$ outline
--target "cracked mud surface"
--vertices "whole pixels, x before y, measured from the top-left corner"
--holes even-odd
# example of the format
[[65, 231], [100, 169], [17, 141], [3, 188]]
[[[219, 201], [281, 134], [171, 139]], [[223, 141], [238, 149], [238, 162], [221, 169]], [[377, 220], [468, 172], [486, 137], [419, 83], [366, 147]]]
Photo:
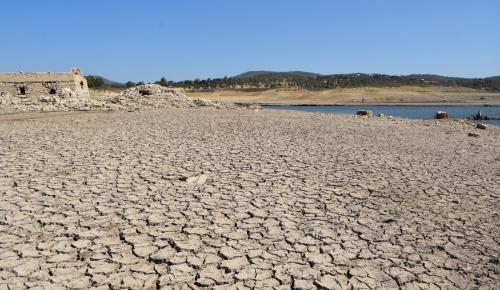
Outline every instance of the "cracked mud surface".
[[[500, 129], [492, 127], [482, 131], [462, 122], [413, 121], [343, 117], [287, 111], [231, 111], [204, 109], [166, 109], [155, 111], [127, 113], [41, 114], [1, 116], [0, 124], [0, 289], [88, 289], [198, 289], [346, 289], [495, 289], [500, 283], [500, 236], [499, 215]], [[468, 132], [479, 132], [480, 138], [468, 137]]]

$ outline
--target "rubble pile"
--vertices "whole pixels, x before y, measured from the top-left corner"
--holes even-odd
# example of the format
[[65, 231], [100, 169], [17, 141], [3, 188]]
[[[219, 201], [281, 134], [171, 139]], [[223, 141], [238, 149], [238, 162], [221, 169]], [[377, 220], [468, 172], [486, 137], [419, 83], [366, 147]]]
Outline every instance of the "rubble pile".
[[90, 99], [86, 93], [80, 92], [76, 92], [67, 88], [57, 89], [56, 94], [45, 95], [34, 97], [30, 97], [19, 95], [13, 95], [7, 92], [0, 92], [0, 106], [2, 110], [9, 111], [81, 111], [118, 109], [117, 105], [109, 104], [106, 102]]
[[199, 99], [194, 100], [190, 99], [180, 91], [173, 88], [169, 88], [154, 84], [145, 84], [128, 89], [111, 99], [111, 102], [128, 108], [132, 108], [151, 107], [155, 108], [174, 107], [181, 107], [185, 108], [194, 107], [211, 107], [219, 109], [234, 109], [244, 106], [229, 103]]
[[260, 106], [250, 105], [243, 105], [214, 101], [199, 99], [190, 99], [185, 94], [178, 90], [173, 88], [169, 88], [154, 84], [145, 84], [125, 90], [119, 94], [106, 99], [98, 100], [90, 98], [87, 94], [74, 91], [70, 89], [58, 89], [55, 94], [39, 96], [35, 98], [21, 95], [13, 95], [7, 92], [0, 92], [0, 109], [4, 111], [72, 111], [107, 110], [137, 110], [149, 108], [162, 108], [173, 107], [186, 108], [209, 107], [220, 109], [236, 109], [241, 108], [256, 109]]
[[118, 107], [109, 103], [92, 99], [87, 96], [87, 94], [76, 92], [70, 89], [62, 88], [64, 89], [58, 89], [55, 95], [44, 96], [40, 98], [40, 104], [42, 102], [43, 110], [48, 111], [61, 111], [76, 110], [80, 111], [95, 110], [105, 110], [118, 109]]
[[152, 84], [146, 84], [130, 88], [122, 92], [118, 95], [110, 99], [110, 102], [129, 108], [140, 107], [152, 107], [156, 108], [165, 107], [192, 107], [192, 102], [187, 97], [179, 91], [172, 88], [168, 88]]

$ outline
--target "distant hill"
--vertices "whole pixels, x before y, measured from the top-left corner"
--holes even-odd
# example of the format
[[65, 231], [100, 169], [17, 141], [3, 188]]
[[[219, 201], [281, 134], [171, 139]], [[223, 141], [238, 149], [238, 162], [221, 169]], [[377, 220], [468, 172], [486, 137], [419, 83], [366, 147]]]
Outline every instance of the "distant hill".
[[496, 90], [500, 91], [500, 76], [492, 76], [494, 77], [489, 77], [484, 79], [489, 85], [491, 87], [495, 89]]
[[275, 78], [282, 78], [303, 77], [307, 78], [309, 77], [313, 77], [320, 76], [320, 74], [313, 73], [309, 72], [297, 71], [279, 72], [269, 71], [249, 71], [244, 73], [243, 73], [233, 77], [234, 78], [238, 79], [259, 78], [264, 78], [268, 77]]
[[433, 85], [438, 86], [465, 87], [477, 89], [500, 91], [500, 76], [484, 78], [468, 78], [452, 77], [429, 74], [394, 75], [378, 74], [370, 74], [358, 73], [325, 75], [308, 72], [296, 71], [284, 72], [262, 71], [250, 71], [233, 77], [229, 84], [234, 84], [242, 86], [252, 86], [274, 88], [294, 86], [309, 89], [353, 88], [367, 86], [375, 86], [375, 87], [412, 85], [413, 86], [429, 86]]
[[500, 76], [496, 76], [483, 78], [470, 78], [450, 77], [438, 75], [426, 74], [411, 74], [413, 75], [401, 76], [407, 78], [415, 78], [424, 80], [429, 82], [433, 82], [439, 84], [443, 83], [448, 84], [454, 84], [467, 87], [479, 88], [480, 89], [500, 90]]

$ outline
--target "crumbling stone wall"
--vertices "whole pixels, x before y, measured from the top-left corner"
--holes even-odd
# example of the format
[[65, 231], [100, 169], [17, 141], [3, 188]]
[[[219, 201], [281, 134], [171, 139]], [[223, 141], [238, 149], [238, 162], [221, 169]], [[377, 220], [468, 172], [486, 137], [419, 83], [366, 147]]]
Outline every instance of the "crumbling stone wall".
[[79, 68], [72, 68], [69, 72], [65, 73], [44, 72], [40, 73], [30, 72], [26, 73], [22, 72], [12, 73], [0, 73], [0, 92], [7, 92], [13, 96], [39, 97], [45, 95], [56, 94], [58, 90], [65, 89], [70, 89], [75, 92], [88, 94], [88, 87], [87, 82]]

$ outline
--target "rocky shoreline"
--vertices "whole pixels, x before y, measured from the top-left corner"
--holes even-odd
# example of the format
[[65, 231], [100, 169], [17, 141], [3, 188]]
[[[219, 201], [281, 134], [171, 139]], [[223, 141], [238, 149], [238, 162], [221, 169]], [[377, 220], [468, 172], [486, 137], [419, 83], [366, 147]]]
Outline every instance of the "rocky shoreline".
[[500, 128], [477, 129], [469, 122], [458, 120], [411, 120], [328, 115], [293, 111], [263, 110], [219, 110], [213, 107], [198, 108], [186, 107], [153, 109], [148, 110], [74, 113], [30, 113], [2, 115], [0, 119], [0, 238], [0, 289], [200, 289], [494, 289], [500, 284], [500, 207], [500, 161]]

